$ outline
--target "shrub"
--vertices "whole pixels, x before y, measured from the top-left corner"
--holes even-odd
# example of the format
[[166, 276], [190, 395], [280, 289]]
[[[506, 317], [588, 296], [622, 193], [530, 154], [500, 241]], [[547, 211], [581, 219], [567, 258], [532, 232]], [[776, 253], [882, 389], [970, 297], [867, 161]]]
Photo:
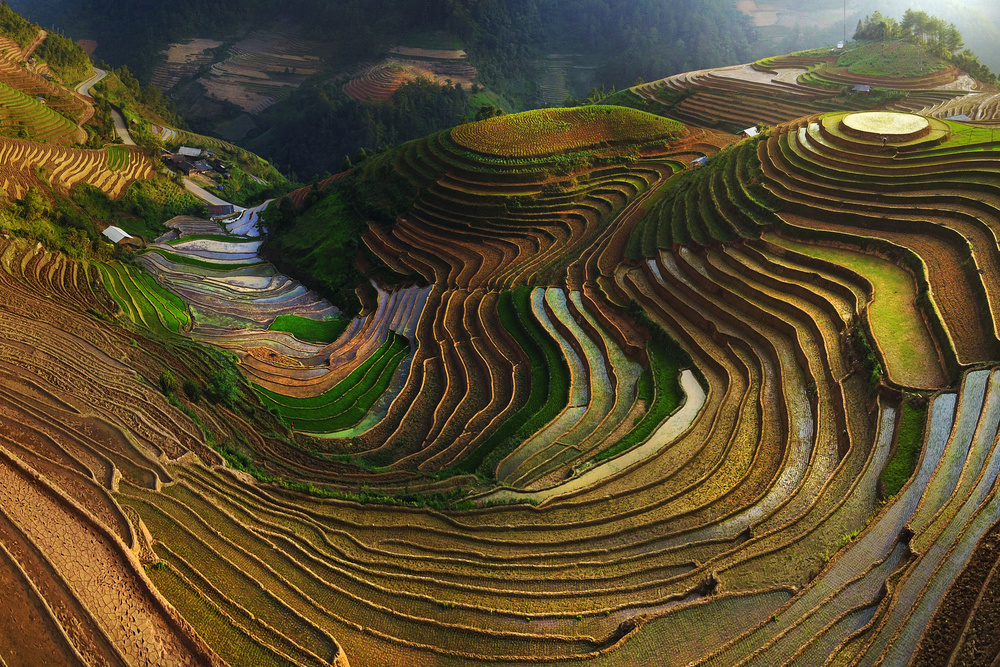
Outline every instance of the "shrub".
[[159, 386], [162, 392], [168, 396], [174, 394], [178, 387], [177, 381], [172, 372], [169, 369], [162, 372], [159, 379]]
[[213, 372], [209, 378], [208, 386], [205, 391], [209, 399], [215, 403], [219, 403], [231, 406], [241, 397], [241, 393], [239, 389], [239, 377], [236, 371], [231, 368], [225, 368]]
[[183, 391], [192, 402], [196, 403], [200, 401], [202, 394], [202, 388], [196, 382], [189, 378], [184, 380], [183, 387]]

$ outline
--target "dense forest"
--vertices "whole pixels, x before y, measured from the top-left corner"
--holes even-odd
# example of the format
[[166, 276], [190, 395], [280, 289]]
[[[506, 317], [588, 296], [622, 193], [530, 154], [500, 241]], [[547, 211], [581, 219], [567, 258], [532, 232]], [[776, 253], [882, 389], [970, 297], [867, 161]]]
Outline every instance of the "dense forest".
[[406, 84], [396, 91], [392, 103], [360, 102], [349, 98], [342, 90], [340, 81], [330, 81], [304, 85], [282, 104], [267, 111], [261, 120], [269, 129], [246, 143], [248, 148], [268, 158], [271, 163], [292, 176], [292, 180], [307, 179], [314, 174], [339, 171], [346, 157], [350, 160], [360, 146], [379, 148], [416, 138], [469, 119], [468, 110], [470, 92], [458, 86], [439, 86], [421, 79]]

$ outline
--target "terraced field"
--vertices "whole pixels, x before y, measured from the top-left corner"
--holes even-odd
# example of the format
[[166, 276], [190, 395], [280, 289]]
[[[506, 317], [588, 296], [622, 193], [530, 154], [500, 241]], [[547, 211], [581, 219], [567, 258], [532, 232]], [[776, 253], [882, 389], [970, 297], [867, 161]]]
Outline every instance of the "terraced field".
[[151, 161], [135, 147], [116, 147], [108, 149], [78, 149], [15, 139], [0, 138], [0, 186], [9, 198], [21, 198], [29, 187], [45, 184], [65, 193], [78, 183], [86, 183], [100, 189], [113, 198], [119, 197], [131, 183], [137, 180], [152, 178], [155, 172]]
[[[997, 91], [976, 81], [959, 70], [929, 55], [922, 59], [922, 67], [913, 71], [905, 71], [916, 59], [900, 56], [901, 64], [894, 64], [890, 55], [888, 64], [902, 68], [898, 75], [890, 76], [855, 73], [848, 63], [864, 62], [865, 50], [879, 51], [880, 45], [873, 42], [842, 54], [819, 50], [763, 59], [751, 64], [684, 73], [633, 87], [629, 94], [664, 107], [665, 115], [690, 125], [721, 128], [736, 132], [754, 125], [774, 126], [816, 113], [863, 110], [878, 106], [893, 110], [914, 112], [943, 118], [972, 110], [974, 116], [991, 119]], [[871, 86], [873, 93], [855, 93], [852, 88], [858, 85]]]
[[[8, 37], [0, 36], [0, 81], [6, 88], [0, 88], [0, 95], [6, 114], [6, 121], [0, 130], [5, 136], [19, 136], [13, 133], [22, 127], [32, 139], [61, 145], [84, 142], [87, 134], [78, 127], [93, 116], [93, 107], [90, 100], [45, 78], [37, 71], [20, 65], [30, 56], [18, 44]], [[29, 50], [45, 39], [46, 34], [43, 30], [34, 45], [29, 45]]]
[[[15, 605], [0, 622], [27, 628], [4, 664], [29, 664], [29, 637], [54, 661], [77, 652], [113, 663], [158, 662], [154, 647], [187, 664], [374, 665], [895, 664], [993, 661], [1000, 459], [1000, 374], [997, 151], [990, 127], [911, 117], [807, 113], [751, 139], [608, 107], [530, 114], [439, 133], [372, 157], [350, 173], [314, 186], [337, 190], [371, 182], [413, 195], [394, 220], [370, 220], [362, 240], [395, 274], [359, 291], [363, 310], [353, 320], [259, 258], [263, 203], [225, 224], [182, 217], [130, 264], [80, 265], [23, 242], [0, 244], [0, 410], [0, 562]], [[86, 584], [93, 567], [112, 574], [121, 596], [101, 596]], [[194, 341], [235, 353], [243, 380], [228, 375], [223, 359]], [[758, 63], [758, 67], [810, 69], [804, 59]], [[142, 631], [126, 637], [108, 620], [117, 614]], [[76, 544], [61, 542], [41, 528], [54, 521]], [[289, 196], [300, 208], [313, 199], [306, 189]], [[823, 83], [789, 83], [804, 95]]]

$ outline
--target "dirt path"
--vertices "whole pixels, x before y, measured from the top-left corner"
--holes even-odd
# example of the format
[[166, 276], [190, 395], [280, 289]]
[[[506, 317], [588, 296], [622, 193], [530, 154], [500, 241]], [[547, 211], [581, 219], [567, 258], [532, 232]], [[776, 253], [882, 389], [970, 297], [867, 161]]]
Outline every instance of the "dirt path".
[[23, 59], [26, 60], [31, 57], [31, 56], [38, 46], [47, 38], [48, 34], [46, 30], [40, 30], [33, 41], [23, 52]]

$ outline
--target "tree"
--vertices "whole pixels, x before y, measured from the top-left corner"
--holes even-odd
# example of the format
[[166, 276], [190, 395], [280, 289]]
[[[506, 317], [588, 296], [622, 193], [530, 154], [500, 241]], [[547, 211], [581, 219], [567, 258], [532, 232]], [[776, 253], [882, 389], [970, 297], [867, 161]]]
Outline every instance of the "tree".
[[27, 220], [32, 221], [38, 220], [49, 215], [52, 209], [49, 202], [35, 186], [30, 186], [20, 202], [22, 214]]
[[879, 11], [875, 11], [871, 16], [866, 16], [864, 22], [859, 23], [858, 29], [854, 36], [854, 40], [880, 41], [884, 41], [898, 38], [902, 32], [899, 24], [892, 18], [883, 16]]
[[498, 106], [491, 104], [481, 106], [474, 119], [476, 121], [480, 121], [495, 117], [503, 116], [506, 112]]

